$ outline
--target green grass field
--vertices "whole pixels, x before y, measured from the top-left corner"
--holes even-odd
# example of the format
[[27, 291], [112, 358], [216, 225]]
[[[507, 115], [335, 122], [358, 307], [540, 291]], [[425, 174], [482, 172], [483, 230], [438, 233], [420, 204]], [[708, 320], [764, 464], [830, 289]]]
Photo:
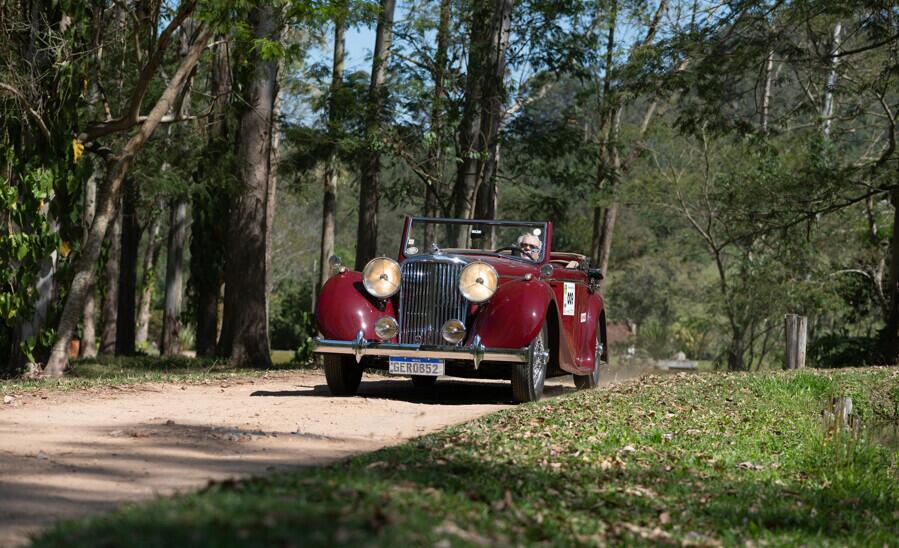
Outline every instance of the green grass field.
[[[899, 368], [868, 369], [757, 374], [704, 374], [649, 378], [515, 408], [397, 446], [326, 467], [256, 479], [220, 483], [198, 493], [127, 506], [111, 514], [61, 524], [35, 541], [37, 546], [140, 546], [387, 545], [632, 544], [735, 545], [744, 543], [786, 545], [895, 545], [899, 536], [899, 446], [871, 435], [877, 425], [899, 424]], [[856, 437], [827, 437], [820, 416], [827, 400], [834, 395], [850, 395], [866, 428]]]

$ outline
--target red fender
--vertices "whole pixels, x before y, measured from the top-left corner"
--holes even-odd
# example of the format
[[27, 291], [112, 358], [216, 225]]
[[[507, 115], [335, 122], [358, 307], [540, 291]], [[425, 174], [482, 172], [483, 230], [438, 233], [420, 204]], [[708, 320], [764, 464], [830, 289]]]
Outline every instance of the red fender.
[[347, 271], [331, 277], [323, 286], [316, 304], [315, 317], [318, 329], [325, 338], [339, 340], [354, 340], [361, 329], [366, 340], [379, 340], [374, 330], [375, 321], [385, 315], [396, 317], [392, 301], [387, 299], [382, 310], [378, 307], [379, 301], [367, 293], [363, 286], [361, 272]]
[[592, 373], [595, 365], [595, 341], [597, 329], [600, 329], [600, 322], [603, 309], [603, 302], [601, 297], [597, 294], [592, 294], [589, 299], [586, 308], [586, 320], [584, 323], [582, 336], [578, 342], [578, 356], [575, 360], [578, 369], [585, 372]]
[[481, 336], [481, 344], [488, 348], [521, 348], [527, 346], [539, 332], [544, 322], [547, 309], [553, 299], [551, 289], [545, 282], [531, 280], [529, 281], [513, 281], [502, 284], [486, 306], [482, 306], [468, 339], [469, 343], [475, 335]]

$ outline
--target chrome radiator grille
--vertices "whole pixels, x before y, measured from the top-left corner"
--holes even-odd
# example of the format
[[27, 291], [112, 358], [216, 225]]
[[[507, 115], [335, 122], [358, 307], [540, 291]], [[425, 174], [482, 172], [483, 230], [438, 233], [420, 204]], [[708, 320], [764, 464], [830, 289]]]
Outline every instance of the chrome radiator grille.
[[440, 329], [447, 320], [454, 319], [466, 320], [467, 302], [457, 288], [458, 280], [463, 264], [436, 262], [407, 262], [402, 265], [402, 270], [399, 300], [399, 342], [411, 344], [447, 344], [440, 334]]

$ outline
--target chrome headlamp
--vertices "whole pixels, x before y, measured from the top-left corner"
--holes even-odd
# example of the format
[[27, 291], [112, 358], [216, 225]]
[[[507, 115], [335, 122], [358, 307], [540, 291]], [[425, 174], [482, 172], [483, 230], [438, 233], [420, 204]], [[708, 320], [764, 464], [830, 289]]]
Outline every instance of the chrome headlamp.
[[400, 267], [398, 263], [392, 259], [383, 257], [372, 259], [364, 268], [362, 274], [362, 281], [365, 288], [372, 295], [379, 298], [388, 298], [395, 294], [398, 290], [400, 285]]
[[450, 319], [445, 322], [441, 329], [441, 335], [446, 341], [452, 344], [459, 344], [464, 338], [466, 331], [464, 323], [460, 320], [456, 319]]
[[459, 278], [459, 290], [466, 299], [474, 303], [481, 303], [487, 301], [493, 296], [497, 289], [499, 276], [495, 268], [489, 264], [484, 262], [473, 262], [466, 266], [462, 271]]
[[398, 323], [392, 316], [383, 316], [376, 321], [374, 327], [377, 336], [383, 340], [389, 340], [395, 337], [398, 331]]

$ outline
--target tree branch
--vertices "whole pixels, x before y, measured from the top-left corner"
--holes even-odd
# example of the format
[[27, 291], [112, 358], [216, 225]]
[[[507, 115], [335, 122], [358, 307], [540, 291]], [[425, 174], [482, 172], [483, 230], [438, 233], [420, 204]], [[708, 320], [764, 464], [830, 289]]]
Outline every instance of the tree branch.
[[181, 4], [178, 11], [166, 27], [160, 34], [154, 51], [140, 72], [135, 90], [132, 95], [127, 113], [123, 116], [115, 120], [98, 123], [90, 126], [78, 136], [79, 141], [86, 143], [107, 135], [127, 130], [140, 122], [140, 112], [142, 104], [150, 85], [160, 66], [172, 37], [177, 30], [192, 12], [197, 0], [189, 0]]
[[15, 96], [20, 102], [25, 111], [33, 118], [48, 141], [51, 141], [51, 135], [45, 123], [39, 113], [30, 107], [27, 97], [16, 88], [10, 85], [0, 82], [0, 90], [3, 90], [10, 94]]

